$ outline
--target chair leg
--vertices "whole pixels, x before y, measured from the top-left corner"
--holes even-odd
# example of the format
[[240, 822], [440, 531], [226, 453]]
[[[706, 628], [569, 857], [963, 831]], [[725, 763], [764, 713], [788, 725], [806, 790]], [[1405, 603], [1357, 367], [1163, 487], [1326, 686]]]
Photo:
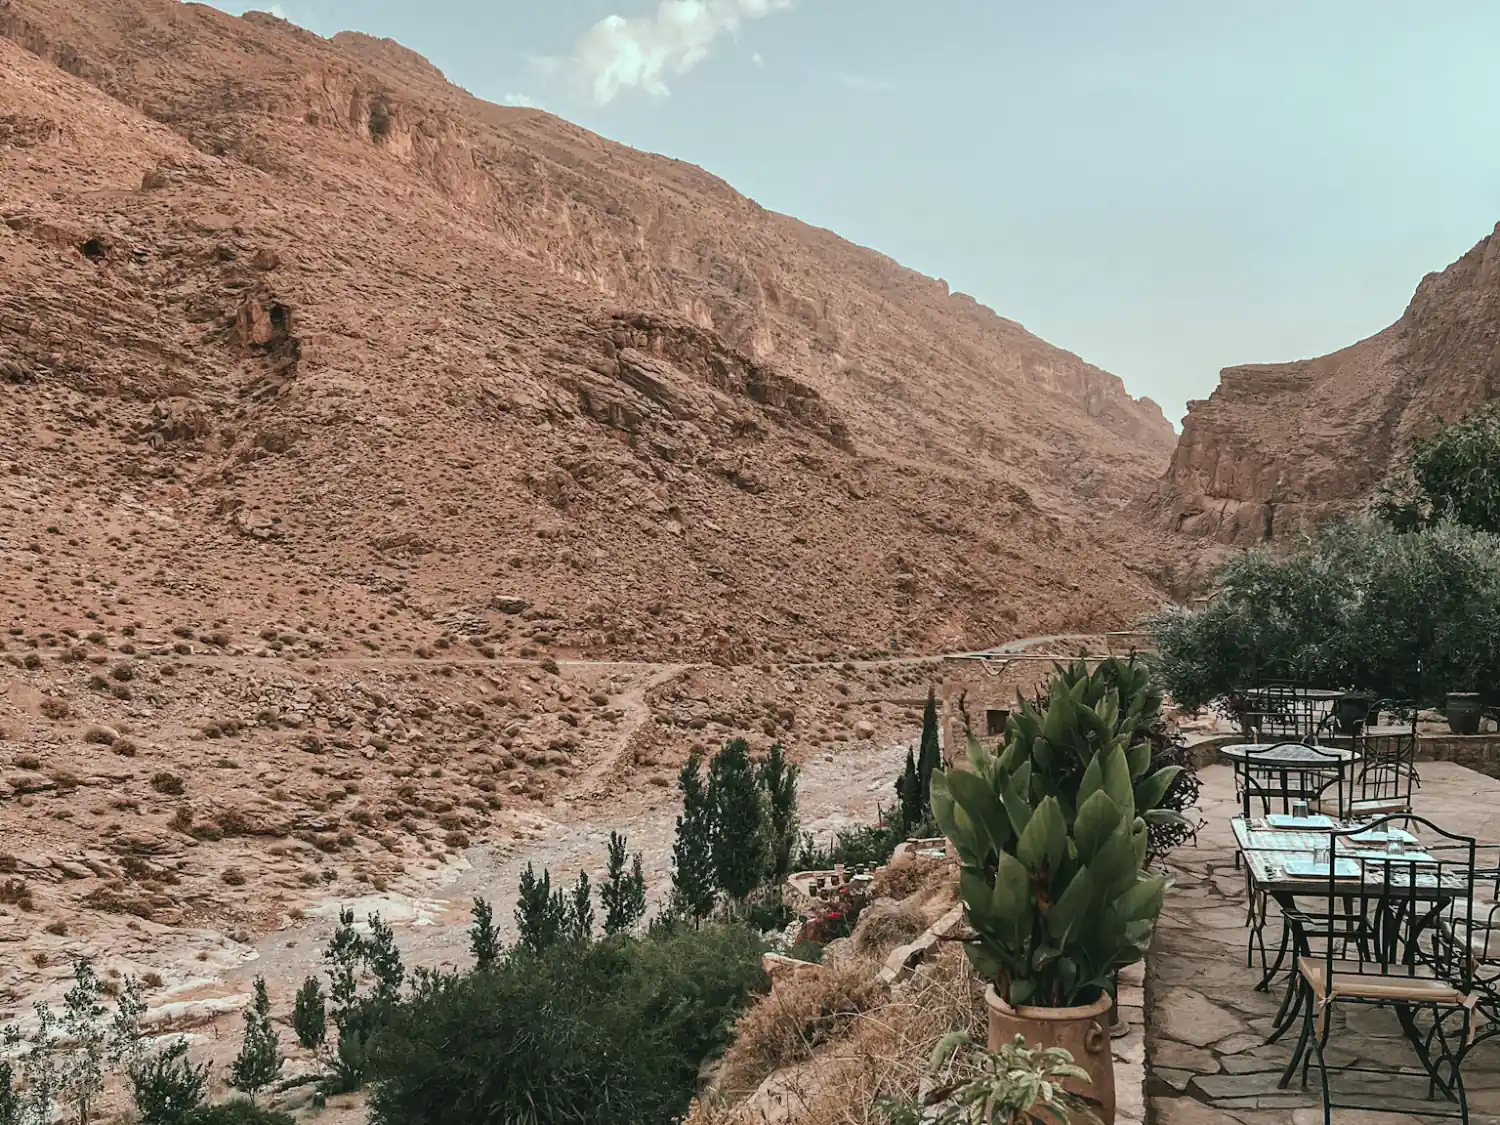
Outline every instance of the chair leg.
[[[1331, 1025], [1331, 1003], [1324, 1006], [1323, 1012], [1324, 1026], [1322, 1034], [1314, 1039], [1314, 1051], [1316, 1055], [1319, 1072], [1324, 1115], [1324, 1125], [1332, 1125], [1332, 1109], [1326, 1062], [1324, 1056], [1324, 1050]], [[1304, 1064], [1303, 1086], [1306, 1087], [1306, 1060]]]
[[1294, 1024], [1300, 1014], [1304, 997], [1303, 990], [1297, 986], [1299, 980], [1294, 963], [1292, 976], [1289, 980], [1287, 989], [1274, 1020], [1272, 1032], [1267, 1040], [1268, 1044], [1277, 1042]]
[[[1303, 1013], [1302, 1027], [1291, 1057], [1278, 1083], [1278, 1089], [1286, 1089], [1302, 1060], [1312, 1037], [1314, 1004], [1309, 994]], [[1298, 980], [1297, 985], [1299, 992], [1311, 990], [1304, 982]], [[1299, 996], [1299, 1007], [1303, 1001]]]

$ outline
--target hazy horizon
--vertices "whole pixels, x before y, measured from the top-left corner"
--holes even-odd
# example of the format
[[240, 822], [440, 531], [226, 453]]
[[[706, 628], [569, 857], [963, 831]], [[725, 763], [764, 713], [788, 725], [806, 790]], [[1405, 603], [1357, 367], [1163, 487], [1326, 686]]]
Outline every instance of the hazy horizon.
[[[1426, 273], [1443, 268], [1491, 231], [1500, 215], [1500, 154], [1480, 142], [1500, 97], [1500, 77], [1488, 63], [1500, 49], [1500, 5], [1454, 0], [1435, 13], [1391, 0], [1327, 0], [1314, 11], [1294, 0], [1272, 0], [1238, 11], [1188, 0], [1081, 0], [1048, 8], [1007, 0], [914, 5], [884, 0], [557, 0], [545, 5], [449, 0], [279, 0], [273, 11], [326, 37], [346, 28], [398, 40], [438, 65], [452, 81], [491, 101], [537, 105], [616, 141], [700, 165], [764, 206], [837, 233], [966, 292], [1050, 342], [1122, 377], [1132, 394], [1153, 397], [1176, 424], [1188, 399], [1208, 396], [1224, 366], [1305, 359], [1342, 348], [1393, 323]], [[219, 1], [234, 13], [267, 4]]]

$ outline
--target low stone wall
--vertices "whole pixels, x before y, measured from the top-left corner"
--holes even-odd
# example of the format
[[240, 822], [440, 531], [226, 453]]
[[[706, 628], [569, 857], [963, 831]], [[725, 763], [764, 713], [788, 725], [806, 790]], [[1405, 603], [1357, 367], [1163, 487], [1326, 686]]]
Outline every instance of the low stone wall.
[[1465, 736], [1443, 733], [1439, 734], [1420, 734], [1418, 741], [1418, 759], [1423, 760], [1451, 762], [1493, 778], [1500, 778], [1500, 733], [1493, 733]]

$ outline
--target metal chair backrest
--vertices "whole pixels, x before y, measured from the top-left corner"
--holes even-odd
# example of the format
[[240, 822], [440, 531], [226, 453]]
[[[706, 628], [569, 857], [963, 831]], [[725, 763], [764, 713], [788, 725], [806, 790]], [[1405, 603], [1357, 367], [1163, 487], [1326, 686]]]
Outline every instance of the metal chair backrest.
[[[1406, 810], [1410, 809], [1416, 774], [1417, 732], [1417, 707], [1382, 699], [1371, 707], [1364, 724], [1351, 742], [1361, 757], [1352, 777], [1350, 791], [1356, 810], [1359, 802], [1401, 805]], [[1382, 725], [1382, 716], [1390, 720]]]
[[1326, 703], [1312, 698], [1305, 686], [1290, 683], [1268, 682], [1245, 692], [1250, 705], [1243, 718], [1262, 740], [1273, 741], [1280, 739], [1311, 740], [1317, 738], [1328, 725], [1330, 712]]
[[[1372, 824], [1336, 830], [1330, 834], [1331, 861], [1326, 878], [1319, 878], [1327, 931], [1353, 934], [1353, 941], [1329, 942], [1322, 954], [1330, 980], [1338, 960], [1337, 972], [1345, 976], [1434, 977], [1466, 992], [1473, 981], [1471, 904], [1474, 892], [1476, 843], [1473, 838], [1447, 832], [1429, 820], [1407, 813], [1378, 818]], [[1370, 836], [1397, 828], [1416, 838], [1402, 853], [1393, 854]]]
[[1277, 811], [1289, 815], [1298, 801], [1326, 805], [1331, 789], [1336, 816], [1345, 807], [1346, 791], [1345, 783], [1350, 761], [1343, 751], [1289, 741], [1247, 750], [1242, 763], [1236, 762], [1237, 783], [1242, 796], [1243, 814], [1248, 820], [1252, 815], [1252, 802], [1258, 799], [1266, 813]]

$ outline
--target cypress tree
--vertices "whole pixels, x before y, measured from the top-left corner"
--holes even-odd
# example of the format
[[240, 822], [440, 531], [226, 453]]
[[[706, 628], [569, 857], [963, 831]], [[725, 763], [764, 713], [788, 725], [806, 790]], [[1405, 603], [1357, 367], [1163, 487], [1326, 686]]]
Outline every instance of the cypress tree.
[[580, 871], [566, 915], [566, 930], [569, 940], [586, 943], [592, 939], [592, 929], [595, 917], [592, 901], [590, 880], [586, 872]]
[[561, 892], [553, 892], [549, 872], [545, 868], [539, 880], [529, 862], [520, 878], [518, 901], [515, 913], [520, 945], [534, 952], [540, 952], [555, 944], [561, 935]]
[[673, 884], [674, 904], [681, 914], [697, 922], [712, 913], [715, 902], [715, 880], [712, 849], [713, 816], [701, 773], [701, 757], [695, 753], [679, 772], [678, 784], [682, 795], [682, 810], [676, 821], [676, 836], [673, 849]]
[[758, 772], [758, 780], [765, 794], [767, 819], [765, 835], [771, 874], [779, 883], [791, 870], [792, 853], [798, 839], [797, 796], [799, 768], [788, 762], [780, 744], [775, 742]]
[[326, 1010], [324, 998], [319, 980], [310, 975], [295, 995], [293, 1019], [293, 1028], [299, 1042], [306, 1049], [312, 1050], [322, 1046], [326, 1038]]
[[269, 1002], [263, 977], [256, 977], [254, 984], [255, 999], [252, 1008], [245, 1012], [245, 1035], [241, 1050], [231, 1065], [229, 1085], [248, 1094], [253, 1102], [260, 1091], [272, 1082], [280, 1071], [283, 1061], [279, 1049], [279, 1036], [269, 1018]]
[[484, 970], [492, 967], [498, 958], [500, 950], [499, 939], [493, 923], [493, 911], [489, 903], [480, 897], [474, 897], [472, 909], [472, 923], [470, 929], [470, 946], [475, 958], [477, 969]]
[[904, 772], [896, 785], [900, 803], [901, 828], [904, 832], [923, 820], [923, 791], [916, 761], [910, 748], [906, 757]]
[[743, 900], [762, 882], [765, 869], [766, 844], [759, 787], [748, 753], [748, 744], [741, 738], [726, 743], [710, 764], [708, 790], [711, 813], [711, 850], [716, 885], [733, 900]]
[[916, 765], [920, 794], [920, 811], [918, 819], [926, 816], [930, 809], [931, 776], [933, 772], [941, 766], [941, 754], [938, 730], [938, 722], [934, 688], [930, 687], [924, 711], [921, 739]]
[[600, 897], [605, 909], [604, 932], [609, 936], [630, 931], [644, 914], [646, 906], [644, 880], [639, 852], [635, 855], [633, 869], [627, 870], [628, 840], [623, 834], [611, 831], [607, 877], [600, 889]]

